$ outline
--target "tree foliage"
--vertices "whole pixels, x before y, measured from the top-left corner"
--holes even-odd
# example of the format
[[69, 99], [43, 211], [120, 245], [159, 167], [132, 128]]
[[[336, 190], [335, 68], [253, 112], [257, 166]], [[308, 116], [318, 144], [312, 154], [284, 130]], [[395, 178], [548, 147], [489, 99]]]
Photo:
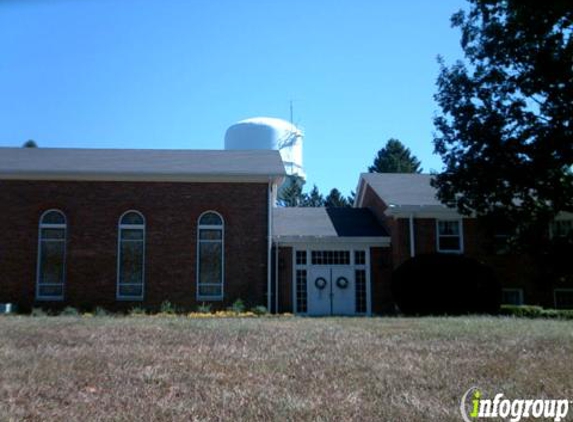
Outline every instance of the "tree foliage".
[[337, 188], [333, 188], [327, 196], [326, 195], [324, 206], [329, 208], [344, 207], [350, 207], [351, 205], [346, 197], [345, 198]]
[[26, 141], [22, 146], [22, 148], [38, 148], [38, 146], [35, 141], [30, 139], [31, 140]]
[[410, 149], [407, 148], [398, 140], [391, 137], [383, 148], [379, 150], [374, 160], [373, 165], [368, 168], [369, 173], [421, 173], [420, 162], [413, 154], [412, 156]]
[[320, 207], [324, 206], [325, 201], [323, 195], [319, 191], [315, 184], [312, 189], [308, 194], [304, 194], [302, 199], [301, 206], [308, 207]]
[[331, 190], [329, 194], [325, 197], [320, 192], [315, 184], [308, 194], [302, 192], [303, 183], [292, 183], [281, 190], [279, 197], [279, 205], [285, 207], [348, 207], [352, 206], [353, 200], [351, 197], [344, 197], [339, 190], [335, 188]]
[[435, 177], [434, 183], [441, 201], [465, 214], [489, 215], [497, 213], [514, 223], [522, 235], [538, 236], [559, 211], [573, 211], [573, 9], [570, 0], [557, 0], [542, 2], [531, 0], [470, 0], [469, 12], [460, 11], [452, 16], [452, 25], [461, 29], [461, 43], [466, 61], [447, 66], [440, 58], [441, 71], [438, 78], [436, 99], [441, 109], [434, 122], [437, 130], [434, 141], [435, 150], [444, 160], [445, 171]]
[[278, 201], [280, 206], [287, 207], [296, 207], [301, 206], [304, 200], [304, 195], [302, 192], [302, 188], [303, 184], [301, 179], [300, 183], [294, 182], [291, 183], [280, 190], [279, 195]]

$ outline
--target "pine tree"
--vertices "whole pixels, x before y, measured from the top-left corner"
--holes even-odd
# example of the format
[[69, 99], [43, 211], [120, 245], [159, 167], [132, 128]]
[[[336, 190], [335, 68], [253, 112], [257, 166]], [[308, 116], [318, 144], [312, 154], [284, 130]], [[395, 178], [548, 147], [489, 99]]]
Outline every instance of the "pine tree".
[[372, 173], [421, 173], [420, 162], [416, 157], [412, 155], [410, 150], [403, 145], [398, 139], [391, 138], [381, 150], [379, 150], [374, 160], [373, 165], [368, 168], [368, 171]]

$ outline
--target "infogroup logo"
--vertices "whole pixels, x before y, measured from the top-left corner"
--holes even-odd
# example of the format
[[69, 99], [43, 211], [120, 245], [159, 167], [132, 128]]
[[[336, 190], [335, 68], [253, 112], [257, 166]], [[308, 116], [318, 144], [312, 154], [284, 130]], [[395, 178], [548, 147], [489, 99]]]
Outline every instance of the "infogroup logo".
[[461, 400], [460, 409], [462, 417], [465, 422], [472, 422], [494, 418], [498, 419], [507, 419], [511, 422], [518, 422], [524, 419], [553, 419], [554, 422], [560, 422], [567, 416], [569, 409], [570, 401], [566, 399], [505, 399], [503, 393], [498, 393], [493, 396], [493, 399], [486, 398], [481, 390], [477, 387], [472, 387], [464, 393]]

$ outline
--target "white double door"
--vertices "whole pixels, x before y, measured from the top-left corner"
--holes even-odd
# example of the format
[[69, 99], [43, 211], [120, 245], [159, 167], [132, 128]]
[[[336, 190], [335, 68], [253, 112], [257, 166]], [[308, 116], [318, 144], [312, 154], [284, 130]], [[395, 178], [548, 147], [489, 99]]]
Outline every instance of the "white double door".
[[308, 271], [307, 284], [308, 315], [354, 315], [356, 312], [356, 293], [355, 272], [353, 266], [311, 266]]

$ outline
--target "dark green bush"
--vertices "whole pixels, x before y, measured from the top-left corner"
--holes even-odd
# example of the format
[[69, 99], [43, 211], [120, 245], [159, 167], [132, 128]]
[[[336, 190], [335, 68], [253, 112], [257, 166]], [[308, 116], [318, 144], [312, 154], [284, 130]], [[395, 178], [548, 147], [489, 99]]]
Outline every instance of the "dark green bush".
[[212, 312], [212, 308], [211, 304], [202, 303], [201, 305], [197, 306], [197, 312], [200, 313], [210, 314]]
[[160, 307], [160, 313], [165, 314], [173, 315], [177, 313], [177, 310], [175, 306], [169, 301], [163, 301]]
[[60, 312], [60, 316], [78, 316], [80, 315], [79, 311], [75, 307], [67, 306]]
[[33, 317], [44, 317], [48, 316], [48, 313], [41, 308], [32, 308], [31, 313], [30, 315]]
[[266, 307], [264, 306], [257, 306], [251, 309], [251, 311], [256, 315], [267, 315], [268, 313], [268, 311]]
[[499, 310], [499, 300], [501, 296], [501, 290], [500, 285], [491, 268], [473, 259], [461, 255], [447, 254], [427, 254], [414, 257], [405, 262], [394, 271], [392, 275], [391, 285], [394, 298], [401, 312], [407, 315], [453, 315], [476, 314], [497, 314]]
[[501, 315], [517, 317], [530, 318], [564, 319], [571, 320], [573, 319], [573, 310], [569, 309], [566, 310], [562, 309], [545, 309], [539, 306], [525, 305], [502, 305], [500, 311]]
[[538, 318], [542, 317], [543, 312], [543, 308], [539, 306], [525, 305], [502, 305], [500, 311], [501, 314], [511, 316], [533, 318]]
[[236, 300], [235, 301], [231, 306], [226, 309], [229, 311], [231, 311], [239, 314], [245, 312], [246, 307], [245, 306], [244, 302], [240, 298]]

